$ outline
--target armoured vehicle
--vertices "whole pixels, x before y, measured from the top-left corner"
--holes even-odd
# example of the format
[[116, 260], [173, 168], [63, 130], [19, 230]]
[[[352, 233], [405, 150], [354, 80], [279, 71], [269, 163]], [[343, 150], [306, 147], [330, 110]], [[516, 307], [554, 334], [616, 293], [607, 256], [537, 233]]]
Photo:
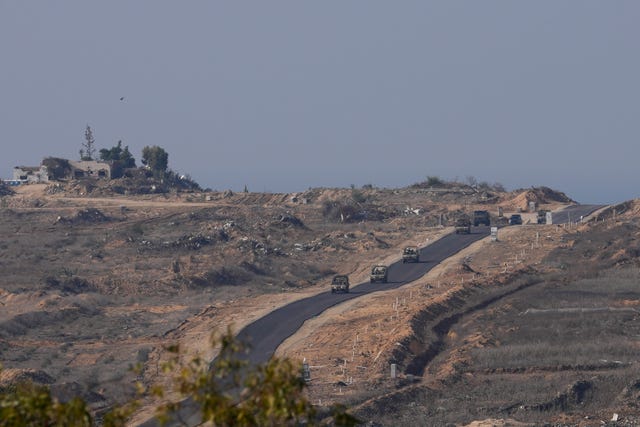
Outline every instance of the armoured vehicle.
[[404, 248], [402, 256], [402, 261], [403, 263], [414, 262], [419, 262], [419, 250], [417, 246], [409, 246]]
[[388, 267], [385, 265], [374, 265], [371, 270], [370, 277], [370, 283], [378, 282], [387, 283], [388, 279]]
[[349, 293], [349, 281], [348, 276], [344, 275], [335, 275], [332, 281], [331, 288], [331, 293]]
[[473, 224], [474, 226], [478, 226], [482, 224], [488, 226], [490, 226], [491, 222], [489, 212], [485, 210], [475, 210], [473, 216]]
[[509, 221], [509, 225], [520, 225], [523, 223], [522, 216], [519, 214], [514, 214], [510, 216]]
[[546, 219], [547, 213], [550, 211], [546, 210], [539, 210], [537, 213], [537, 223], [540, 224], [546, 224]]
[[466, 217], [461, 217], [456, 220], [455, 225], [455, 230], [456, 234], [470, 234], [471, 230], [471, 222], [469, 218], [465, 216]]

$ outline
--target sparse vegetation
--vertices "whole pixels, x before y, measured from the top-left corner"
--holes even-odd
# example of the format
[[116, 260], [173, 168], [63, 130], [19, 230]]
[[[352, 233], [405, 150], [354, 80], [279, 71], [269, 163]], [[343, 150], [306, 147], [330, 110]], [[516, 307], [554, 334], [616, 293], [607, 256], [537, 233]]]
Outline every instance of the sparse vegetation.
[[123, 176], [125, 169], [133, 168], [137, 167], [134, 159], [127, 146], [122, 149], [122, 141], [118, 141], [117, 145], [109, 149], [102, 149], [99, 151], [101, 160], [110, 162], [111, 166], [111, 178], [119, 178]]
[[70, 175], [71, 171], [71, 167], [69, 161], [66, 159], [51, 157], [43, 159], [42, 164], [47, 167], [47, 170], [51, 179], [56, 180], [60, 180]]
[[[190, 397], [198, 404], [202, 422], [209, 422], [216, 426], [296, 426], [302, 423], [309, 426], [325, 424], [317, 418], [316, 410], [303, 393], [306, 386], [301, 374], [301, 368], [287, 359], [272, 358], [266, 364], [250, 367], [240, 357], [244, 347], [234, 337], [229, 329], [225, 334], [213, 336], [211, 346], [220, 348], [218, 355], [212, 364], [197, 356], [184, 366], [179, 365], [180, 351], [178, 346], [171, 346], [168, 350], [175, 356], [162, 366], [165, 371], [174, 373], [174, 388], [184, 398]], [[90, 414], [87, 403], [79, 397], [63, 402], [55, 398], [48, 387], [35, 385], [29, 380], [0, 391], [0, 427], [21, 427], [26, 425], [79, 426], [102, 425], [106, 427], [123, 426], [139, 404], [137, 400], [133, 400], [108, 412], [98, 425]], [[348, 414], [343, 406], [333, 407], [331, 425], [348, 427], [358, 425], [358, 419]], [[156, 413], [157, 420], [163, 423], [174, 418], [181, 405], [180, 401], [160, 404]], [[166, 395], [162, 386], [154, 386], [148, 390], [140, 383], [136, 384], [141, 397], [147, 393], [162, 398]], [[138, 353], [138, 361], [145, 361], [148, 355], [147, 351]], [[97, 382], [97, 373], [93, 377]], [[233, 390], [242, 390], [239, 394]]]
[[168, 163], [168, 154], [163, 148], [153, 145], [155, 146], [145, 146], [142, 151], [142, 157], [141, 161], [143, 165], [148, 166], [153, 173], [156, 178], [162, 178], [167, 171]]
[[[184, 351], [196, 352], [203, 339], [196, 334], [206, 326], [247, 322], [286, 302], [329, 288], [330, 276], [347, 273], [367, 280], [372, 262], [398, 255], [409, 239], [421, 244], [442, 234], [457, 214], [478, 208], [494, 210], [493, 202], [514, 210], [529, 198], [556, 197], [538, 189], [495, 196], [455, 181], [438, 188], [412, 186], [405, 189], [316, 189], [292, 195], [220, 192], [181, 194], [169, 186], [171, 171], [166, 172], [163, 185], [148, 168], [130, 169], [118, 180], [96, 180], [90, 188], [79, 181], [55, 184], [37, 198], [7, 197], [0, 226], [7, 237], [2, 244], [3, 285], [0, 290], [0, 348], [4, 364], [14, 369], [47, 369], [54, 398], [76, 393], [91, 402], [91, 414], [134, 397], [134, 390], [123, 386], [138, 380], [149, 386], [160, 376], [158, 368], [166, 355], [161, 346], [171, 339], [182, 340]], [[635, 341], [615, 329], [636, 333], [626, 316], [633, 312], [635, 296], [612, 274], [636, 265], [640, 250], [637, 225], [608, 215], [604, 224], [588, 224], [569, 230], [554, 227], [522, 227], [529, 239], [519, 247], [502, 236], [477, 266], [474, 257], [452, 273], [455, 279], [413, 290], [413, 297], [393, 290], [400, 302], [385, 300], [380, 318], [370, 317], [376, 306], [367, 301], [359, 315], [345, 311], [322, 322], [359, 323], [355, 336], [345, 336], [340, 344], [330, 331], [313, 339], [296, 361], [313, 353], [314, 379], [305, 390], [320, 415], [329, 414], [333, 402], [360, 408], [363, 402], [390, 393], [383, 410], [398, 407], [403, 412], [383, 416], [362, 408], [361, 417], [388, 425], [458, 423], [499, 414], [544, 422], [559, 411], [598, 407], [638, 379], [630, 353]], [[423, 304], [448, 295], [453, 299], [440, 307], [443, 322], [436, 331], [425, 318], [412, 324], [416, 331], [429, 332], [407, 342], [397, 331], [408, 331], [411, 320], [403, 320], [403, 311], [409, 304]], [[524, 261], [542, 271], [518, 271], [533, 276], [529, 292], [518, 288], [531, 283], [514, 279], [513, 255], [532, 250], [534, 245], [559, 248], [549, 258]], [[619, 302], [620, 311], [573, 314], [552, 311], [569, 308], [601, 309], [603, 297]], [[410, 354], [424, 353], [434, 338], [443, 345], [426, 366]], [[565, 347], [559, 345], [563, 330], [577, 338], [605, 344], [605, 348], [567, 341]], [[426, 390], [411, 377], [424, 370], [424, 385], [445, 384], [444, 389]], [[389, 360], [397, 361], [401, 378], [388, 380]], [[517, 398], [527, 408], [527, 418], [508, 409]], [[490, 279], [503, 274], [504, 260], [509, 261], [509, 282]], [[127, 373], [128, 364], [145, 363], [143, 372]], [[512, 251], [510, 258], [491, 259], [495, 250]], [[474, 293], [454, 293], [462, 280]], [[542, 382], [546, 375], [547, 390], [527, 383], [534, 378]], [[391, 394], [410, 384], [414, 394]], [[392, 352], [403, 348], [412, 350], [396, 360]], [[610, 362], [587, 363], [590, 355]], [[315, 355], [333, 352], [333, 359], [324, 360]], [[628, 216], [636, 208], [630, 203], [623, 214]], [[583, 395], [584, 406], [570, 403]], [[625, 271], [631, 284], [634, 268]], [[599, 328], [604, 337], [587, 332]], [[579, 384], [588, 375], [584, 393]], [[519, 330], [507, 330], [526, 322]], [[553, 310], [537, 314], [530, 310]], [[538, 241], [530, 234], [539, 231]]]
[[94, 160], [95, 152], [95, 139], [93, 135], [93, 131], [88, 124], [85, 129], [84, 137], [85, 135], [85, 140], [82, 144], [82, 148], [79, 150], [80, 160], [87, 161]]
[[426, 181], [426, 185], [432, 187], [436, 187], [441, 186], [446, 183], [439, 177], [437, 176], [428, 176]]

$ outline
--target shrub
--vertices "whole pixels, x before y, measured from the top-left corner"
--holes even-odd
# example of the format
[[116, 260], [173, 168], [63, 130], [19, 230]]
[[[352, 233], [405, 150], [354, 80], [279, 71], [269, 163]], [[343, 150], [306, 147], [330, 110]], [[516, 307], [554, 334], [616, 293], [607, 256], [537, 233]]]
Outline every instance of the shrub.
[[[273, 358], [264, 364], [251, 367], [241, 356], [245, 348], [233, 335], [230, 329], [224, 334], [212, 336], [211, 345], [220, 349], [218, 357], [211, 363], [198, 357], [194, 358], [185, 366], [179, 366], [180, 350], [177, 345], [166, 349], [174, 355], [163, 367], [163, 371], [175, 373], [173, 386], [182, 398], [189, 398], [196, 403], [202, 422], [217, 426], [275, 426], [322, 425], [317, 419], [316, 410], [303, 393], [307, 385], [302, 377], [301, 367], [287, 359]], [[0, 427], [45, 426], [69, 426], [76, 427], [96, 425], [89, 412], [86, 402], [77, 397], [63, 404], [53, 397], [48, 387], [25, 383], [8, 390], [0, 390]], [[135, 400], [106, 413], [100, 424], [107, 427], [124, 426], [132, 413], [140, 404]], [[332, 426], [356, 426], [361, 422], [346, 412], [345, 407], [335, 406], [332, 411]], [[156, 418], [161, 424], [175, 418], [174, 414], [182, 407], [179, 402], [163, 404], [157, 407]], [[163, 386], [154, 386], [147, 390], [138, 382], [138, 393], [164, 398]]]

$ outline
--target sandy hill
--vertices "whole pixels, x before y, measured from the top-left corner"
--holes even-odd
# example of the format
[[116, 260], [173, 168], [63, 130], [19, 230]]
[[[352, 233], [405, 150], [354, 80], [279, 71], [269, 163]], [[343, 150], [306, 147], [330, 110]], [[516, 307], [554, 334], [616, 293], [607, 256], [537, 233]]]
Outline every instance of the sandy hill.
[[[0, 245], [0, 265], [4, 274], [0, 286], [0, 351], [4, 367], [12, 373], [2, 377], [5, 385], [21, 373], [36, 372], [33, 379], [48, 378], [61, 395], [74, 391], [90, 398], [96, 411], [132, 395], [133, 390], [123, 393], [134, 378], [127, 366], [138, 362], [146, 366], [141, 379], [148, 384], [166, 381], [157, 369], [165, 344], [178, 341], [188, 350], [185, 357], [197, 353], [214, 356], [206, 344], [209, 331], [232, 325], [237, 329], [274, 308], [311, 294], [326, 291], [332, 274], [350, 274], [354, 283], [366, 280], [371, 264], [395, 261], [406, 244], [425, 244], [450, 231], [455, 216], [485, 208], [495, 219], [500, 206], [505, 214], [527, 210], [531, 200], [540, 208], [553, 210], [573, 202], [562, 193], [542, 187], [507, 193], [482, 191], [466, 186], [435, 188], [421, 186], [398, 189], [314, 189], [294, 194], [279, 194], [191, 191], [139, 194], [111, 191], [106, 183], [89, 186], [22, 186], [0, 198], [2, 235], [11, 236]], [[484, 419], [470, 410], [456, 419], [445, 404], [432, 408], [417, 397], [436, 393], [442, 403], [448, 399], [442, 384], [464, 384], [464, 380], [492, 370], [513, 376], [519, 367], [475, 365], [474, 349], [490, 349], [503, 338], [500, 322], [485, 331], [456, 330], [458, 323], [445, 320], [469, 312], [470, 325], [487, 321], [489, 312], [472, 307], [483, 307], [500, 313], [508, 307], [492, 306], [485, 301], [508, 299], [502, 293], [517, 295], [523, 277], [572, 273], [573, 252], [562, 259], [563, 250], [582, 251], [587, 260], [597, 256], [603, 270], [634, 266], [635, 202], [631, 202], [624, 214], [603, 211], [596, 221], [572, 228], [533, 225], [508, 229], [497, 244], [479, 242], [407, 288], [345, 303], [309, 323], [278, 350], [284, 356], [313, 360], [310, 396], [321, 405], [339, 401], [353, 406], [363, 418], [380, 418], [376, 408], [398, 399], [398, 408], [412, 402], [427, 413], [445, 408], [447, 422], [459, 423], [491, 418], [496, 411], [486, 410]], [[421, 350], [434, 342], [445, 348], [420, 366]], [[556, 391], [574, 400], [573, 380], [557, 381]], [[398, 363], [403, 374], [398, 380], [387, 380], [389, 363]], [[544, 395], [531, 395], [531, 401], [522, 396], [523, 406], [545, 405]], [[606, 257], [591, 248], [611, 239]], [[553, 417], [570, 406], [552, 403]], [[556, 370], [552, 367], [523, 367], [536, 373]], [[521, 414], [511, 410], [499, 418], [518, 418]], [[628, 303], [612, 300], [607, 306], [629, 307]], [[600, 237], [590, 243], [584, 236], [598, 232]], [[352, 333], [340, 333], [346, 323]], [[496, 409], [507, 403], [493, 402]], [[602, 386], [594, 382], [589, 390]]]

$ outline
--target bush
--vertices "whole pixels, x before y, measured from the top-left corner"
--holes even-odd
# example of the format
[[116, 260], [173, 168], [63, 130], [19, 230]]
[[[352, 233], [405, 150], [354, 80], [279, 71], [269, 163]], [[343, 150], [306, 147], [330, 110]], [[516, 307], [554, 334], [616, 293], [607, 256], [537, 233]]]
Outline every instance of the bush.
[[84, 401], [78, 398], [63, 403], [52, 397], [48, 387], [36, 385], [26, 381], [0, 393], [0, 427], [47, 426], [69, 426], [76, 427], [93, 425], [93, 420]]
[[443, 180], [437, 176], [428, 176], [426, 182], [427, 185], [430, 186], [436, 187], [441, 186], [445, 184]]
[[[318, 419], [315, 409], [305, 396], [306, 384], [302, 377], [302, 367], [287, 359], [273, 358], [264, 364], [251, 367], [241, 356], [245, 348], [233, 335], [230, 329], [224, 334], [212, 336], [211, 345], [220, 349], [218, 357], [211, 363], [198, 357], [194, 358], [185, 366], [179, 366], [180, 350], [177, 345], [166, 349], [174, 356], [163, 367], [164, 373], [175, 372], [173, 384], [176, 392], [184, 399], [189, 398], [197, 404], [202, 423], [218, 426], [276, 426], [323, 425]], [[0, 391], [0, 427], [45, 426], [92, 426], [96, 424], [89, 413], [86, 402], [78, 398], [62, 403], [53, 398], [48, 387], [25, 383], [6, 391]], [[109, 427], [126, 425], [127, 419], [139, 405], [137, 401], [132, 401], [107, 413], [100, 424]], [[347, 413], [344, 407], [334, 406], [330, 426], [356, 426], [361, 422]], [[161, 424], [180, 417], [174, 414], [182, 407], [179, 402], [162, 404], [156, 409], [156, 418]], [[137, 384], [139, 394], [164, 398], [164, 388], [159, 385], [146, 390], [141, 384]], [[239, 390], [237, 394], [228, 390]]]
[[72, 170], [69, 161], [66, 159], [50, 157], [49, 158], [45, 158], [42, 162], [43, 165], [47, 167], [48, 172], [51, 179], [58, 180], [64, 179], [70, 175]]

